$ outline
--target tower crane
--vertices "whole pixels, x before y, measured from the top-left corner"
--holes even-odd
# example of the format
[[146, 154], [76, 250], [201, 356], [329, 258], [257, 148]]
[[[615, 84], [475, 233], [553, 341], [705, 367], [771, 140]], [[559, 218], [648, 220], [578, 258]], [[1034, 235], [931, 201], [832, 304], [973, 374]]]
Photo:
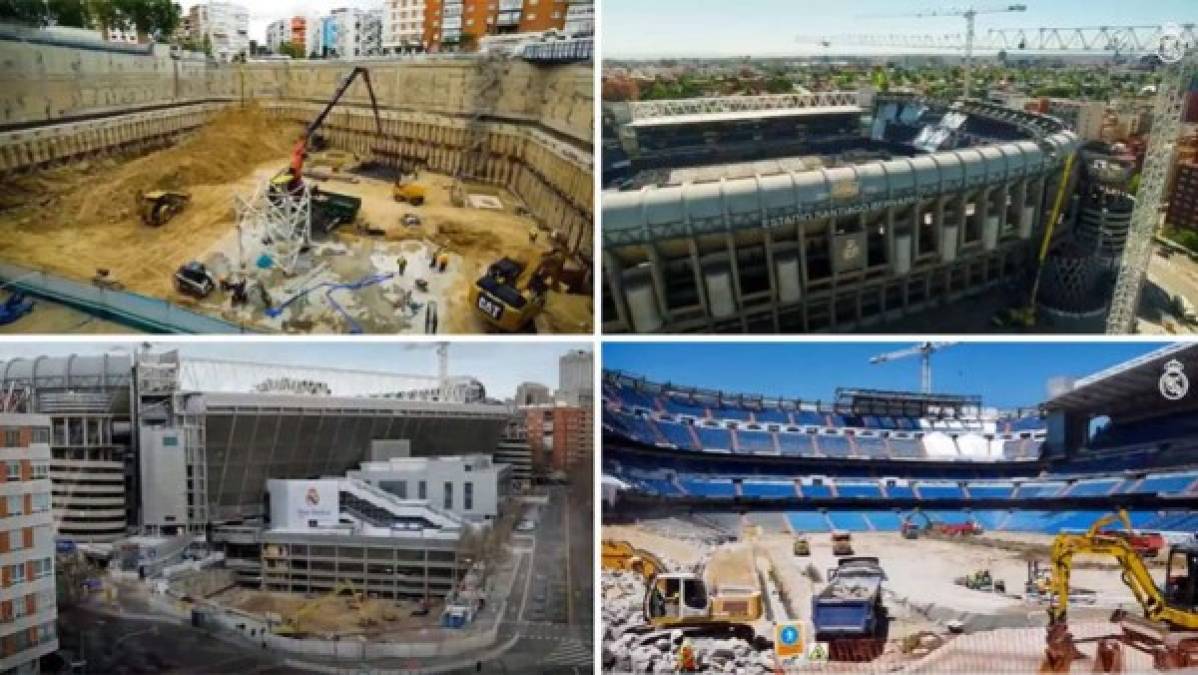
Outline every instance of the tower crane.
[[921, 393], [930, 394], [932, 387], [932, 379], [931, 356], [936, 352], [958, 344], [954, 342], [940, 342], [924, 341], [911, 347], [871, 357], [870, 364], [879, 364], [914, 356], [919, 356], [921, 360]]
[[964, 70], [964, 99], [971, 98], [974, 42], [976, 29], [976, 17], [981, 14], [1027, 12], [1027, 4], [1008, 4], [999, 6], [937, 9], [908, 14], [882, 15], [863, 17], [864, 18], [926, 18], [951, 16], [964, 18], [966, 22], [966, 30], [964, 44], [965, 59]]

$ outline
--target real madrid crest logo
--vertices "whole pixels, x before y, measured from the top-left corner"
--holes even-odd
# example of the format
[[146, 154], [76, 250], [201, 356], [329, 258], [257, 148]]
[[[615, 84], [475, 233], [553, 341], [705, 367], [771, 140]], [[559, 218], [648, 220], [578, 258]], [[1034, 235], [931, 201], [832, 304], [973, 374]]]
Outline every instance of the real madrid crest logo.
[[843, 256], [846, 261], [851, 261], [856, 259], [860, 254], [860, 247], [855, 239], [850, 239], [846, 241], [843, 251]]
[[1189, 386], [1188, 378], [1184, 373], [1184, 365], [1179, 361], [1175, 359], [1164, 364], [1164, 372], [1159, 379], [1159, 391], [1164, 398], [1173, 401], [1179, 400], [1187, 395]]

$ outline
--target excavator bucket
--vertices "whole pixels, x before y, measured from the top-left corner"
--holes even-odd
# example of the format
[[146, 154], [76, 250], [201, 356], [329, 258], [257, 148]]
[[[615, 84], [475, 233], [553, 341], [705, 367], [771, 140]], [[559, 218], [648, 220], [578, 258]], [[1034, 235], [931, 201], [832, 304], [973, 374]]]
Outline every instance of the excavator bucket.
[[1073, 636], [1069, 631], [1067, 624], [1057, 623], [1047, 627], [1045, 658], [1039, 670], [1040, 673], [1069, 673], [1074, 660], [1085, 657], [1076, 647]]
[[1094, 673], [1124, 673], [1124, 662], [1122, 644], [1117, 640], [1109, 638], [1104, 638], [1097, 643], [1095, 661], [1092, 671]]

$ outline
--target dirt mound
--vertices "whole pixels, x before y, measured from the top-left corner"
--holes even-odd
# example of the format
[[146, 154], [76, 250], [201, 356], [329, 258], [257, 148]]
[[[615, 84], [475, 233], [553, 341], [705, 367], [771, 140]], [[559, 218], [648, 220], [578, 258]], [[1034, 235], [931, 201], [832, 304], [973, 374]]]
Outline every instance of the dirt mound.
[[75, 227], [122, 221], [137, 217], [139, 196], [144, 192], [161, 189], [187, 191], [198, 186], [228, 183], [246, 176], [258, 165], [287, 153], [297, 137], [296, 127], [278, 122], [256, 106], [230, 109], [219, 113], [208, 123], [170, 148], [123, 162], [111, 160], [82, 164], [13, 181], [4, 191], [11, 195], [0, 208], [27, 207], [23, 220], [36, 220], [39, 228]]

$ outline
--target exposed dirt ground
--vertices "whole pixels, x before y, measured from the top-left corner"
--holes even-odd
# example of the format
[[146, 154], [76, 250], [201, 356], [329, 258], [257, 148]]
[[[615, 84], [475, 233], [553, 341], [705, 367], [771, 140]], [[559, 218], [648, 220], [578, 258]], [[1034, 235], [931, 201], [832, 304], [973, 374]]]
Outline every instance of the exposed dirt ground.
[[[991, 670], [1007, 672], [1034, 672], [1042, 657], [1046, 607], [1040, 600], [1024, 598], [1028, 559], [1037, 559], [1045, 566], [1051, 536], [1020, 533], [987, 533], [1002, 546], [987, 545], [984, 541], [922, 538], [908, 541], [896, 533], [853, 533], [854, 555], [878, 556], [888, 578], [883, 587], [889, 621], [888, 646], [881, 656], [867, 664], [831, 663], [827, 668], [839, 672], [923, 672], [918, 664], [926, 664], [929, 670], [948, 672], [963, 664], [995, 666]], [[738, 547], [752, 549], [758, 560], [767, 559], [774, 570], [773, 579], [792, 617], [810, 627], [811, 597], [825, 586], [828, 570], [836, 566], [829, 533], [807, 534], [812, 555], [803, 557], [793, 555], [793, 534], [741, 533], [747, 536]], [[1111, 560], [1079, 554], [1071, 578], [1073, 589], [1093, 592], [1092, 602], [1071, 604], [1070, 619], [1082, 634], [1112, 633], [1117, 629], [1106, 620], [1116, 607], [1138, 614], [1141, 610]], [[603, 526], [603, 537], [624, 539], [635, 545], [680, 562], [701, 553], [688, 543], [636, 526]], [[954, 582], [959, 577], [984, 569], [1007, 586], [1005, 594], [968, 589]], [[911, 651], [907, 642], [931, 634], [947, 646], [934, 648], [926, 659], [919, 656], [928, 649]], [[706, 576], [728, 577], [736, 572], [727, 568], [736, 562], [730, 557], [708, 565]], [[1163, 583], [1163, 570], [1158, 565], [1149, 565], [1158, 585]], [[955, 637], [947, 627], [956, 621], [967, 635]], [[614, 593], [615, 587], [605, 587], [605, 593]], [[1093, 661], [1083, 661], [1086, 671]]]
[[[261, 182], [286, 167], [299, 126], [282, 125], [254, 107], [227, 111], [193, 134], [169, 148], [138, 157], [112, 157], [9, 180], [0, 187], [0, 258], [85, 282], [100, 268], [130, 291], [160, 298], [261, 329], [294, 332], [343, 332], [349, 328], [333, 308], [320, 300], [277, 321], [266, 320], [261, 309], [233, 308], [220, 290], [199, 303], [179, 295], [173, 288], [173, 273], [189, 260], [234, 259], [237, 248], [235, 196], [249, 196]], [[453, 206], [453, 178], [424, 171], [418, 181], [426, 190], [426, 203], [419, 208], [393, 201], [391, 182], [332, 170], [353, 165], [356, 159], [345, 152], [314, 154], [307, 165], [346, 179], [308, 180], [327, 190], [363, 198], [358, 224], [376, 231], [372, 236], [352, 226], [342, 226], [310, 268], [326, 265], [330, 282], [352, 282], [364, 275], [386, 273], [400, 255], [413, 256], [411, 268], [435, 251], [448, 252], [451, 263], [442, 288], [430, 279], [432, 297], [416, 299], [422, 308], [431, 298], [437, 301], [441, 333], [477, 333], [489, 329], [468, 302], [468, 289], [490, 264], [504, 256], [532, 262], [550, 248], [546, 232], [530, 237], [535, 222], [521, 213], [520, 201], [503, 189], [488, 185], [466, 185], [466, 193], [494, 197], [503, 207], [497, 210]], [[409, 287], [368, 289], [353, 297], [342, 291], [338, 298], [367, 332], [423, 332], [423, 318], [395, 316]], [[591, 332], [592, 298], [552, 293], [536, 328], [542, 332]], [[185, 191], [192, 197], [185, 210], [161, 228], [148, 227], [139, 220], [138, 203], [141, 193], [161, 189]], [[267, 284], [274, 301], [289, 296], [295, 284], [274, 274]], [[406, 213], [416, 213], [422, 220], [420, 227], [406, 227], [400, 223]], [[361, 264], [341, 264], [333, 259], [347, 252]]]
[[[364, 635], [370, 637], [394, 636], [426, 628], [436, 628], [442, 607], [441, 603], [435, 603], [426, 616], [413, 616], [412, 612], [418, 608], [418, 602], [407, 600], [396, 601], [377, 599], [364, 599], [360, 609], [351, 608], [351, 599], [348, 594], [337, 597], [309, 598], [300, 595], [259, 591], [242, 588], [233, 588], [214, 596], [211, 600], [259, 616], [276, 614], [284, 620], [294, 617], [306, 607], [311, 608], [299, 616], [298, 629], [302, 632], [320, 635]], [[363, 626], [363, 617], [374, 623]]]

